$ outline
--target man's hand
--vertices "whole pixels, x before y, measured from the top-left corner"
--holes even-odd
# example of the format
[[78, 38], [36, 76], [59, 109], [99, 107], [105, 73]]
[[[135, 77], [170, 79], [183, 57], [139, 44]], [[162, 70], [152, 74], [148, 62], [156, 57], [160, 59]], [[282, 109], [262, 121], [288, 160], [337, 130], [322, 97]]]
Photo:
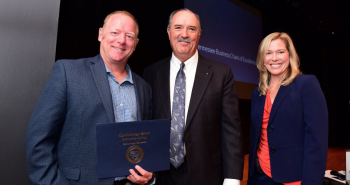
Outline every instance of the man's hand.
[[133, 169], [131, 169], [128, 171], [132, 174], [128, 176], [127, 179], [136, 184], [138, 184], [142, 185], [146, 184], [152, 179], [153, 175], [153, 173], [145, 170], [138, 165], [136, 165], [135, 168], [141, 175], [141, 176], [136, 173]]

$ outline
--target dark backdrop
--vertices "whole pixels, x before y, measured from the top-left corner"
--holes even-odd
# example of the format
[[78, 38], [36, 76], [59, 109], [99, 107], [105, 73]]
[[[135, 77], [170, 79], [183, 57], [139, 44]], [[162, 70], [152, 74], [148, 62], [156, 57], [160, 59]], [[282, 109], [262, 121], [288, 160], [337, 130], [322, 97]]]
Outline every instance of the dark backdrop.
[[135, 16], [139, 24], [139, 42], [135, 51], [128, 62], [134, 72], [142, 75], [143, 69], [154, 62], [167, 57], [171, 55], [171, 49], [166, 30], [169, 16], [171, 12], [184, 6], [183, 0], [166, 1], [118, 0], [106, 0], [102, 1], [94, 0], [87, 1], [79, 0], [62, 0], [61, 3], [59, 24], [58, 33], [56, 59], [71, 59], [96, 56], [99, 52], [98, 29], [103, 26], [103, 19], [110, 13], [117, 10], [126, 10]]
[[[272, 32], [281, 31], [289, 33], [294, 41], [301, 60], [301, 69], [304, 74], [314, 74], [318, 79], [326, 97], [329, 111], [330, 133], [329, 138], [330, 146], [349, 146], [350, 140], [347, 133], [350, 129], [350, 111], [349, 107], [350, 93], [349, 89], [350, 75], [350, 62], [347, 56], [350, 51], [349, 46], [350, 38], [347, 34], [349, 30], [349, 16], [346, 9], [349, 2], [325, 0], [320, 1], [312, 0], [271, 0], [267, 1], [259, 0], [241, 0], [251, 7], [257, 9], [262, 13], [264, 37]], [[95, 0], [90, 1], [74, 0], [62, 0], [61, 4], [56, 59], [90, 57], [99, 53], [98, 28], [102, 26], [104, 17], [109, 13], [116, 10], [126, 10], [132, 13], [138, 20], [140, 27], [139, 43], [134, 53], [129, 60], [129, 64], [134, 71], [141, 75], [145, 67], [161, 59], [170, 56], [171, 50], [166, 29], [169, 15], [173, 11], [184, 6], [183, 0], [163, 1], [150, 1], [132, 0], [128, 1], [116, 0], [99, 1]], [[245, 152], [248, 153], [250, 114], [250, 100], [240, 100], [240, 111], [243, 127], [245, 146]]]
[[350, 62], [349, 58], [350, 50], [350, 17], [348, 9], [350, 5], [350, 1], [332, 0], [271, 0], [265, 1], [259, 0], [255, 1], [247, 0], [243, 0], [262, 11], [263, 21], [263, 34], [266, 35], [275, 31], [283, 31], [289, 33], [294, 41], [301, 61], [301, 71], [305, 74], [314, 74], [318, 78], [327, 101], [329, 116], [329, 146], [333, 147], [338, 146], [343, 146], [350, 147], [350, 139], [349, 135], [350, 127]]

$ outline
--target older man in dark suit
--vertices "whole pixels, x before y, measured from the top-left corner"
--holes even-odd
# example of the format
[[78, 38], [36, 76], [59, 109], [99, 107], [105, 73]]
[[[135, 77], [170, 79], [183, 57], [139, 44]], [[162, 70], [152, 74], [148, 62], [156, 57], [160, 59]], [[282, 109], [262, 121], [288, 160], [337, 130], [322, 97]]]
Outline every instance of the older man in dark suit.
[[169, 19], [168, 32], [170, 42], [173, 52], [172, 56], [156, 63], [145, 69], [144, 78], [151, 86], [153, 90], [153, 119], [171, 118], [171, 125], [170, 152], [171, 170], [159, 172], [155, 184], [168, 185], [237, 185], [242, 178], [244, 161], [242, 145], [241, 125], [238, 110], [238, 101], [233, 76], [229, 66], [204, 58], [198, 54], [197, 48], [201, 32], [201, 27], [199, 17], [188, 9], [181, 9], [172, 13]]
[[60, 60], [55, 63], [52, 74], [41, 95], [29, 123], [26, 138], [26, 146], [28, 165], [28, 173], [33, 184], [45, 184], [66, 185], [70, 184], [93, 185], [123, 185], [132, 183], [143, 184], [149, 182], [153, 174], [148, 172], [136, 165], [136, 169], [140, 172], [141, 176], [130, 170], [131, 174], [127, 177], [121, 177], [102, 179], [97, 178], [96, 123], [101, 123], [146, 120], [151, 118], [151, 88], [143, 79], [131, 71], [127, 63], [129, 58], [135, 49], [138, 42], [138, 26], [134, 17], [126, 11], [116, 11], [106, 17], [103, 27], [99, 29], [100, 54], [94, 57], [75, 60]]

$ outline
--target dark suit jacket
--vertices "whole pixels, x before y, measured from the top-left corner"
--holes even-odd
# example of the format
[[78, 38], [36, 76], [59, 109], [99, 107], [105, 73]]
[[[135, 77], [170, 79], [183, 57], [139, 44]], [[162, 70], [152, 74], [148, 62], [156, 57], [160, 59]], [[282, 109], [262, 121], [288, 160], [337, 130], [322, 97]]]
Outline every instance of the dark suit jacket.
[[[274, 101], [270, 115], [267, 129], [272, 177], [275, 182], [283, 182], [302, 181], [302, 184], [313, 185], [320, 185], [323, 181], [327, 158], [328, 140], [328, 113], [325, 99], [319, 84], [315, 76], [311, 75], [299, 75], [289, 86], [281, 86]], [[257, 148], [259, 145], [263, 114], [264, 107], [266, 96], [260, 95], [257, 88], [252, 93], [250, 145], [249, 168], [249, 174], [248, 185], [259, 184], [259, 182], [255, 182], [256, 173], [255, 168], [257, 152]]]
[[[222, 184], [224, 178], [242, 179], [244, 160], [242, 146], [241, 124], [238, 109], [238, 100], [235, 87], [233, 75], [229, 66], [199, 56], [198, 64], [186, 121], [185, 135], [184, 138], [186, 150], [186, 158], [188, 166], [190, 184], [195, 185], [199, 184], [204, 185], [217, 185]], [[144, 72], [144, 79], [151, 85], [153, 94], [153, 119], [171, 119], [169, 75], [170, 77], [170, 62], [171, 56], [158, 62], [146, 68]], [[157, 178], [157, 184], [164, 184], [164, 179], [162, 179], [162, 172], [160, 172]]]
[[[35, 184], [56, 184], [60, 185], [71, 184], [89, 184], [93, 185], [100, 184], [113, 184], [114, 178], [104, 179], [97, 179], [96, 132], [95, 124], [115, 122], [111, 92], [104, 63], [100, 55], [95, 56], [97, 57], [74, 60], [60, 60], [55, 63], [52, 74], [45, 87], [42, 94], [39, 99], [29, 123], [26, 138], [26, 148], [27, 154], [28, 170], [31, 181]], [[142, 119], [151, 119], [151, 88], [143, 79], [134, 73], [132, 73], [138, 102], [139, 117]]]

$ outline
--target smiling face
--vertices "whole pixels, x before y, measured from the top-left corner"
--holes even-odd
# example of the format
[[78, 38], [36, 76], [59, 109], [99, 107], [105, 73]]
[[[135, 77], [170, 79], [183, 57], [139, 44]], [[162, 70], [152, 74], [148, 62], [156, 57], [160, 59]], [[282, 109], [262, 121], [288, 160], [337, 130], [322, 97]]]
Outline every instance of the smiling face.
[[289, 66], [290, 61], [288, 60], [290, 59], [288, 50], [287, 50], [285, 42], [281, 39], [272, 40], [267, 51], [264, 57], [264, 65], [271, 75], [271, 78], [282, 78], [285, 73], [286, 73]]
[[171, 46], [174, 54], [179, 60], [183, 62], [192, 57], [196, 52], [200, 36], [200, 32], [199, 23], [196, 16], [192, 12], [184, 10], [176, 13], [172, 19], [170, 27], [167, 30]]
[[118, 13], [111, 16], [104, 27], [99, 29], [99, 35], [98, 39], [100, 42], [100, 53], [102, 58], [107, 66], [115, 64], [122, 63], [124, 66], [131, 55], [135, 49], [138, 42], [137, 34], [137, 28], [135, 23], [133, 19], [127, 15]]

